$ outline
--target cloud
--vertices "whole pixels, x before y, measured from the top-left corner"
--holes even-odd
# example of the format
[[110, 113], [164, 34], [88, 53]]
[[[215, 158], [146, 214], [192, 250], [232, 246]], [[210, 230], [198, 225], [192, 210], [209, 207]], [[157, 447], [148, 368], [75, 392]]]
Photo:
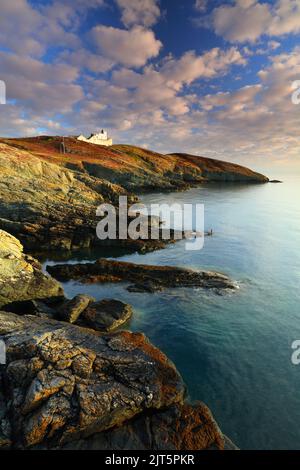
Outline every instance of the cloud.
[[34, 110], [41, 113], [65, 112], [69, 111], [74, 104], [83, 98], [83, 92], [80, 86], [74, 83], [78, 77], [78, 69], [72, 66], [65, 64], [47, 64], [36, 59], [21, 56], [14, 54], [8, 54], [4, 52], [0, 52], [0, 60], [1, 78], [5, 81], [7, 88], [7, 99], [12, 100], [16, 100], [29, 110]]
[[154, 25], [159, 19], [161, 14], [158, 0], [115, 0], [120, 9], [122, 13], [122, 17], [121, 18], [123, 23], [126, 27], [130, 27], [134, 25], [141, 25], [147, 28]]
[[[61, 44], [64, 47], [77, 47], [79, 43], [77, 36], [71, 31], [67, 31], [60, 22], [57, 17], [53, 17], [44, 10], [39, 10], [34, 8], [25, 0], [12, 0], [8, 2], [1, 0], [0, 30], [0, 39], [1, 45], [18, 54], [29, 55], [36, 57], [41, 57], [46, 51], [49, 46], [54, 43], [58, 48]], [[64, 12], [64, 8], [61, 8], [61, 16]]]
[[[258, 74], [259, 83], [242, 87], [236, 91], [215, 93], [204, 96], [201, 101], [202, 115], [202, 131], [198, 130], [197, 134], [203, 153], [207, 153], [213, 156], [219, 155], [224, 158], [238, 160], [245, 159], [258, 162], [260, 158], [270, 158], [273, 162], [282, 159], [299, 159], [299, 106], [293, 105], [291, 100], [293, 79], [300, 76], [300, 48], [298, 47], [289, 53], [279, 54], [270, 58], [272, 64], [261, 69]], [[190, 141], [196, 143], [197, 139], [195, 135]], [[193, 117], [189, 115], [190, 120], [195, 119], [196, 111]]]
[[235, 5], [223, 5], [214, 9], [210, 17], [210, 22], [216, 34], [223, 37], [230, 42], [255, 42], [263, 35], [275, 37], [293, 33], [295, 34], [300, 32], [300, 4], [299, 0], [278, 0], [273, 4], [255, 0], [235, 0]]
[[163, 44], [156, 39], [154, 33], [139, 26], [134, 27], [129, 31], [112, 27], [102, 26], [95, 26], [92, 30], [90, 35], [98, 51], [105, 57], [116, 62], [127, 66], [140, 67], [146, 64], [147, 61], [152, 58], [157, 57]]
[[200, 12], [202, 13], [206, 12], [208, 5], [208, 0], [196, 0], [195, 3], [195, 9]]
[[104, 73], [110, 70], [114, 67], [115, 63], [113, 60], [109, 59], [98, 54], [95, 54], [83, 48], [72, 51], [65, 51], [59, 55], [59, 61], [69, 64], [81, 69], [85, 69], [94, 73], [99, 74]]
[[300, 32], [300, 5], [299, 0], [278, 0], [276, 6], [273, 10], [273, 18], [268, 30], [268, 34], [274, 36], [278, 36], [286, 34], [295, 33], [295, 34]]
[[[109, 83], [102, 83], [102, 88], [97, 90], [108, 105], [101, 117], [114, 129], [113, 133], [118, 140], [144, 145], [162, 152], [180, 151], [206, 155], [212, 157], [247, 163], [252, 166], [283, 160], [296, 161], [299, 156], [299, 107], [292, 104], [291, 100], [293, 79], [300, 76], [300, 48], [296, 48], [291, 52], [270, 57], [270, 64], [259, 71], [256, 82], [232, 91], [223, 91], [202, 96], [182, 92], [184, 88], [193, 85], [196, 80], [206, 77], [206, 70], [199, 68], [196, 72], [188, 67], [189, 60], [184, 56], [178, 59], [168, 58], [158, 70], [148, 66], [140, 73], [127, 69], [115, 70], [112, 78], [113, 86]], [[209, 70], [215, 70], [215, 76], [219, 76], [227, 69], [217, 70], [218, 58], [226, 55], [225, 50], [217, 53], [209, 53], [205, 59]], [[197, 60], [198, 56], [194, 55], [191, 64]], [[194, 53], [187, 53], [189, 58]]]
[[137, 111], [146, 109], [154, 111], [159, 109], [168, 113], [169, 116], [180, 116], [189, 112], [191, 103], [191, 96], [187, 94], [182, 93], [184, 86], [190, 85], [196, 80], [202, 78], [209, 78], [225, 74], [229, 66], [234, 65], [244, 65], [245, 61], [238, 50], [233, 47], [226, 51], [222, 51], [220, 48], [215, 48], [202, 55], [197, 56], [195, 52], [191, 51], [184, 54], [178, 59], [169, 56], [158, 69], [151, 66], [146, 67], [142, 72], [138, 73], [128, 69], [123, 69], [115, 71], [112, 76], [112, 83], [121, 90], [127, 90], [126, 100], [126, 104]]
[[254, 41], [264, 33], [267, 29], [272, 20], [272, 18], [268, 4], [262, 4], [258, 3], [254, 0], [237, 0], [234, 6], [225, 5], [215, 9], [213, 13], [213, 26], [216, 33], [217, 34], [232, 42], [237, 42]]
[[[180, 151], [237, 161], [273, 158], [299, 158], [299, 108], [291, 103], [292, 83], [300, 77], [300, 47], [284, 54], [277, 36], [299, 31], [299, 1], [289, 0], [270, 2], [263, 0], [240, 0], [215, 8], [211, 14], [200, 16], [229, 41], [245, 44], [240, 48], [234, 45], [225, 49], [217, 47], [203, 53], [190, 50], [183, 52], [180, 56], [160, 55], [162, 44], [149, 28], [160, 19], [159, 2], [118, 1], [125, 27], [121, 29], [97, 24], [90, 33], [82, 35], [90, 9], [104, 6], [103, 0], [73, 0], [45, 2], [31, 2], [24, 0], [0, 1], [2, 9], [0, 20], [0, 61], [1, 79], [6, 81], [8, 102], [0, 116], [1, 135], [33, 135], [41, 133], [75, 134], [89, 131], [99, 126], [108, 127], [116, 141], [123, 141], [153, 148], [161, 152]], [[254, 79], [250, 57], [264, 54], [257, 63], [266, 62]], [[206, 2], [191, 2], [203, 14]], [[222, 79], [235, 66], [239, 66], [238, 73]], [[238, 87], [237, 77], [243, 77], [243, 86]], [[258, 40], [263, 34], [268, 36], [265, 42]], [[249, 68], [242, 68], [249, 59]]]
[[214, 48], [202, 55], [198, 56], [192, 51], [187, 52], [178, 60], [171, 58], [166, 61], [162, 69], [165, 77], [172, 83], [180, 87], [184, 84], [191, 84], [196, 78], [205, 77], [207, 78], [216, 76], [219, 73], [223, 73], [232, 65], [245, 65], [246, 62], [237, 48], [233, 47], [224, 51], [219, 48]]

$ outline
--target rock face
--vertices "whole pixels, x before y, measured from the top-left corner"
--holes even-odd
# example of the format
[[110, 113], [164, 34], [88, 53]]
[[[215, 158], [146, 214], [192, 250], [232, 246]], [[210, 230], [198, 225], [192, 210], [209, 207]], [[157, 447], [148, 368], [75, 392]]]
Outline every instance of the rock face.
[[71, 249], [82, 248], [90, 246], [91, 240], [95, 238], [96, 218], [96, 209], [103, 201], [115, 203], [120, 193], [124, 194], [124, 190], [105, 181], [72, 171], [39, 158], [24, 150], [0, 143], [0, 200], [0, 228], [8, 231], [19, 238], [28, 250]]
[[127, 190], [106, 180], [90, 176], [86, 173], [68, 169], [62, 166], [59, 161], [55, 163], [49, 162], [44, 154], [40, 156], [37, 149], [37, 156], [16, 146], [8, 145], [0, 142], [0, 228], [9, 232], [21, 240], [27, 251], [33, 252], [52, 251], [73, 251], [98, 246], [108, 246], [122, 248], [130, 253], [137, 251], [144, 252], [163, 248], [169, 242], [162, 240], [162, 235], [159, 240], [99, 240], [96, 235], [96, 227], [100, 219], [96, 217], [96, 210], [103, 201], [117, 206], [119, 195], [128, 195], [128, 203], [135, 202], [137, 198], [128, 194]]
[[104, 259], [100, 259], [94, 263], [74, 264], [63, 264], [52, 266], [47, 266], [48, 272], [60, 281], [76, 280], [89, 283], [112, 282], [130, 281], [134, 283], [127, 288], [133, 292], [154, 292], [170, 287], [198, 287], [220, 289], [233, 289], [237, 287], [228, 277], [220, 273], [205, 271], [195, 271], [188, 269], [174, 267], [145, 265]]
[[40, 264], [33, 258], [23, 253], [23, 248], [20, 242], [11, 235], [0, 229], [0, 307], [17, 300], [19, 301], [33, 299], [37, 299], [47, 297], [62, 295], [62, 289], [57, 281], [42, 272]]
[[[197, 450], [214, 450], [223, 449], [226, 442], [209, 409], [202, 402], [197, 402], [192, 406], [186, 403], [173, 405], [165, 410], [145, 413], [142, 414], [123, 424], [123, 426], [91, 436], [84, 440], [79, 440], [65, 446], [63, 448], [69, 449], [86, 450], [95, 450], [99, 449], [108, 450], [137, 450], [178, 450], [182, 451]], [[231, 445], [231, 449], [235, 447]]]
[[[191, 449], [206, 448], [213, 445], [223, 449], [225, 440], [207, 409], [200, 404], [194, 408], [184, 403], [185, 387], [173, 364], [142, 335], [125, 332], [113, 335], [99, 336], [95, 332], [61, 322], [0, 312], [0, 339], [5, 342], [7, 352], [6, 365], [1, 367], [0, 386], [0, 444], [4, 447], [26, 448], [85, 447], [110, 448], [115, 442], [118, 448], [152, 448], [152, 441], [155, 448], [176, 449]], [[126, 438], [132, 436], [128, 447]]]

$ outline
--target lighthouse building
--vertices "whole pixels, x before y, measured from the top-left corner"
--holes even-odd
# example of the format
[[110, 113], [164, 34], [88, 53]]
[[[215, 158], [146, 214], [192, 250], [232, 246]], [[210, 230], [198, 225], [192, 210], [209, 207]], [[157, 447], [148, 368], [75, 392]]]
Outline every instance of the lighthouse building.
[[103, 130], [99, 133], [93, 134], [92, 133], [88, 139], [84, 135], [80, 135], [77, 139], [78, 140], [97, 145], [107, 146], [111, 146], [114, 144], [113, 143], [112, 139], [108, 137], [108, 133]]

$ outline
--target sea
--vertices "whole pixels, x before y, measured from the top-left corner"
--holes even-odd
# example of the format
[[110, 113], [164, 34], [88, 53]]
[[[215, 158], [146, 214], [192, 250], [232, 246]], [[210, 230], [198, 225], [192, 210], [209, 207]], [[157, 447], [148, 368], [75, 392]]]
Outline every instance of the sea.
[[[208, 405], [222, 430], [240, 449], [300, 449], [300, 365], [292, 363], [293, 342], [300, 339], [300, 179], [294, 175], [285, 178], [283, 184], [266, 184], [250, 185], [211, 183], [183, 192], [150, 194], [140, 197], [146, 206], [156, 203], [204, 204], [205, 230], [213, 230], [213, 236], [206, 237], [202, 250], [186, 250], [186, 242], [182, 240], [159, 251], [142, 255], [98, 250], [92, 252], [75, 254], [69, 262], [84, 262], [95, 260], [101, 256], [136, 263], [177, 266], [218, 271], [228, 275], [237, 282], [239, 288], [232, 292], [219, 293], [201, 289], [170, 289], [157, 293], [131, 293], [126, 290], [127, 284], [86, 285], [71, 281], [64, 283], [65, 295], [72, 297], [79, 293], [86, 293], [98, 299], [115, 298], [131, 304], [135, 313], [126, 328], [132, 331], [141, 331], [174, 362], [187, 386], [189, 399], [193, 401], [200, 400]], [[49, 257], [43, 265], [58, 263]]]

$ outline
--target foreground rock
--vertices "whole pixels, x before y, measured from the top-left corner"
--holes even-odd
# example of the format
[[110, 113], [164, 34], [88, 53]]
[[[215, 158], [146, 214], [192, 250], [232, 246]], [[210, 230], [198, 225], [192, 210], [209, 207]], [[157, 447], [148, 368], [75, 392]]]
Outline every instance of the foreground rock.
[[207, 409], [200, 404], [194, 408], [184, 403], [185, 387], [173, 364], [158, 350], [151, 345], [142, 334], [123, 333], [99, 336], [95, 332], [64, 323], [30, 316], [20, 316], [10, 313], [0, 312], [0, 339], [5, 343], [7, 352], [6, 363], [0, 370], [0, 443], [1, 447], [28, 448], [82, 447], [93, 448], [128, 448], [137, 449], [142, 448], [187, 449], [207, 448], [214, 445], [218, 448], [224, 448], [224, 438]]
[[220, 273], [205, 271], [195, 271], [188, 269], [175, 267], [146, 265], [123, 262], [104, 259], [100, 259], [94, 263], [76, 264], [64, 264], [52, 266], [47, 266], [48, 272], [60, 281], [77, 280], [87, 283], [114, 282], [129, 281], [134, 283], [128, 289], [134, 292], [153, 292], [163, 290], [164, 288], [183, 287], [198, 287], [220, 289], [234, 289], [236, 286], [228, 277]]
[[[137, 450], [181, 450], [181, 451], [210, 449], [212, 450], [223, 449], [227, 444], [209, 409], [203, 403], [199, 402], [192, 406], [186, 403], [173, 405], [164, 410], [145, 413], [141, 414], [117, 428], [101, 433], [96, 434], [84, 440], [79, 440], [65, 446], [66, 449], [89, 450], [95, 450], [99, 449], [106, 450]], [[235, 447], [231, 444], [230, 449]]]
[[24, 254], [22, 245], [16, 238], [0, 229], [0, 307], [14, 301], [23, 301], [31, 299], [37, 299], [47, 297], [62, 295], [62, 289], [57, 281], [42, 272], [41, 265], [34, 259], [30, 256]]

